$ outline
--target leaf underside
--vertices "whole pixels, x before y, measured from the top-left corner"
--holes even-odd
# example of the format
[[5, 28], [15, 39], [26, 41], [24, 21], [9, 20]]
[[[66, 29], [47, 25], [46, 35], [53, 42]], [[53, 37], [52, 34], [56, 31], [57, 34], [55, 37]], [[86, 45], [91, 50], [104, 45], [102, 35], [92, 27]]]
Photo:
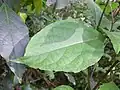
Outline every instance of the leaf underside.
[[23, 24], [19, 16], [17, 16], [15, 12], [10, 9], [7, 5], [3, 4], [0, 8], [0, 21], [1, 19], [0, 24], [0, 55], [6, 59], [12, 59], [23, 56], [24, 52], [24, 50], [29, 40], [28, 29], [25, 24]]
[[[19, 16], [6, 5], [4, 3], [0, 8], [0, 55], [7, 60], [11, 59], [15, 59], [19, 57], [23, 56], [24, 52], [24, 50], [29, 40], [28, 28], [27, 27], [21, 20]], [[22, 75], [25, 70], [25, 66], [23, 65], [18, 64], [10, 62], [7, 62], [7, 63], [9, 67], [17, 77], [18, 79], [22, 78]]]

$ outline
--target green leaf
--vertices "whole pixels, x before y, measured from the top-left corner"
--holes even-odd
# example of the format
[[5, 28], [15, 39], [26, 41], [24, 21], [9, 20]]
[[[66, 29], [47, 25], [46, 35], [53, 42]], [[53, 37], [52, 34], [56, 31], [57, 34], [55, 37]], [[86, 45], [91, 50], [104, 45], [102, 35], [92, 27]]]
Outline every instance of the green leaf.
[[113, 47], [116, 53], [118, 54], [120, 50], [120, 32], [111, 32], [104, 30], [107, 35], [110, 39], [113, 45]]
[[[93, 1], [95, 0], [86, 0], [87, 2], [88, 8], [90, 12], [87, 13], [89, 18], [90, 16], [91, 18], [91, 20], [94, 26], [97, 27], [98, 24], [101, 17], [102, 11], [100, 7]], [[101, 22], [101, 26], [100, 24], [101, 28], [106, 28], [110, 29], [111, 27], [111, 23], [104, 15]]]
[[111, 82], [110, 83], [106, 83], [100, 86], [99, 90], [120, 90], [116, 85], [115, 83]]
[[36, 14], [40, 14], [40, 12], [42, 8], [42, 0], [33, 0], [34, 6], [35, 6], [35, 10]]
[[71, 87], [66, 85], [62, 85], [60, 86], [59, 86], [53, 89], [54, 90], [75, 90]]
[[104, 39], [102, 35], [96, 30], [83, 24], [82, 22], [78, 22], [72, 19], [73, 20], [66, 20], [58, 21], [54, 23], [49, 25], [43, 29], [38, 33], [34, 36], [32, 38], [27, 46], [25, 56], [22, 58], [20, 58], [20, 62], [34, 68], [38, 68], [42, 70], [55, 71], [77, 72], [83, 70], [99, 61], [99, 60], [103, 54], [104, 49], [103, 44]]
[[21, 18], [21, 20], [25, 23], [27, 18], [27, 14], [25, 13], [20, 12], [18, 13]]
[[[109, 15], [110, 13], [111, 12], [116, 9], [119, 5], [118, 3], [114, 2], [109, 2], [109, 3], [106, 8], [105, 13], [105, 14]], [[100, 7], [102, 9], [102, 11], [105, 7], [106, 2], [104, 0], [104, 2], [101, 0], [97, 0], [96, 2]]]

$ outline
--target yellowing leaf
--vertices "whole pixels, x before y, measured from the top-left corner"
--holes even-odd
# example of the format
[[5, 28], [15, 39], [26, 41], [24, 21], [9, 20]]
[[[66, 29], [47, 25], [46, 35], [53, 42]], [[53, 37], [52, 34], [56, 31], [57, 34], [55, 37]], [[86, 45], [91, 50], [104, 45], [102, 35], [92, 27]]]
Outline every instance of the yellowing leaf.
[[18, 13], [24, 23], [25, 23], [27, 16], [27, 14], [26, 13], [22, 13], [20, 12]]

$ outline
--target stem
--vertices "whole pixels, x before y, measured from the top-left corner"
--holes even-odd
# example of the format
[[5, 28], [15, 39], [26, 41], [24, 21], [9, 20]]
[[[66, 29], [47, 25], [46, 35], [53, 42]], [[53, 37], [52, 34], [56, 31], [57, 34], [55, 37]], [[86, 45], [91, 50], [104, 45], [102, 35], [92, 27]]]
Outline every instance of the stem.
[[112, 11], [112, 5], [111, 8], [111, 15], [112, 19], [110, 31], [112, 31], [114, 22], [114, 15]]
[[112, 71], [113, 67], [115, 67], [119, 61], [117, 60], [116, 60], [107, 71], [103, 77], [103, 79], [98, 81], [98, 83], [96, 85], [93, 89], [94, 90], [96, 90], [101, 82], [105, 79], [110, 71]]
[[56, 10], [57, 0], [56, 1], [53, 5], [52, 13], [54, 14], [55, 10]]
[[89, 84], [91, 84], [90, 80], [91, 76], [91, 67], [89, 67], [88, 70], [88, 89], [91, 90], [91, 85]]
[[109, 0], [107, 0], [106, 4], [105, 5], [104, 9], [102, 13], [99, 21], [97, 26], [97, 30], [98, 30], [102, 20], [104, 14], [107, 6], [109, 2]]
[[112, 31], [114, 23], [114, 19], [112, 15], [112, 19], [110, 31]]

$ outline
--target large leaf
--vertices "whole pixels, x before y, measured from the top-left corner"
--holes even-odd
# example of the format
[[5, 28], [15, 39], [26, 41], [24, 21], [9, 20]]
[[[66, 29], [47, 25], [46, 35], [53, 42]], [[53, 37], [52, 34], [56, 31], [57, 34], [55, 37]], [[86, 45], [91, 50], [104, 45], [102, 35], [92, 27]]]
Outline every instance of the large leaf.
[[115, 84], [116, 83], [111, 82], [110, 83], [106, 83], [102, 85], [101, 85], [99, 90], [120, 90]]
[[66, 85], [62, 85], [60, 86], [59, 86], [53, 89], [54, 90], [75, 90], [71, 87]]
[[[11, 59], [13, 59], [23, 56], [24, 52], [24, 50], [29, 40], [28, 29], [24, 23], [23, 24], [19, 16], [7, 6], [4, 3], [0, 8], [0, 55], [6, 59], [6, 60]], [[25, 67], [25, 66], [18, 64], [14, 63], [10, 63], [10, 61], [8, 64], [10, 68], [15, 74], [17, 77], [21, 78], [23, 71], [24, 73]]]
[[13, 59], [17, 57], [23, 56], [24, 52], [24, 49], [27, 44], [29, 40], [28, 31], [28, 29], [24, 23], [23, 24], [19, 16], [18, 16], [13, 12], [15, 11], [13, 11], [4, 4], [3, 4], [0, 9], [0, 22], [1, 20], [0, 25], [0, 55], [6, 59], [10, 59], [14, 58]]
[[116, 53], [118, 54], [120, 50], [120, 32], [112, 32], [106, 31], [104, 30], [106, 34], [107, 34], [111, 41], [113, 45], [113, 47]]
[[54, 23], [49, 25], [42, 30], [33, 37], [32, 38], [28, 45], [26, 49], [25, 57], [21, 58], [20, 57], [20, 62], [34, 68], [40, 68], [38, 69], [53, 71], [53, 70], [57, 71], [76, 72], [83, 70], [99, 61], [99, 60], [103, 54], [104, 49], [103, 44], [103, 36], [100, 35], [97, 31], [90, 27], [85, 26], [82, 22], [78, 22], [74, 20], [65, 20], [61, 21], [58, 21]]

